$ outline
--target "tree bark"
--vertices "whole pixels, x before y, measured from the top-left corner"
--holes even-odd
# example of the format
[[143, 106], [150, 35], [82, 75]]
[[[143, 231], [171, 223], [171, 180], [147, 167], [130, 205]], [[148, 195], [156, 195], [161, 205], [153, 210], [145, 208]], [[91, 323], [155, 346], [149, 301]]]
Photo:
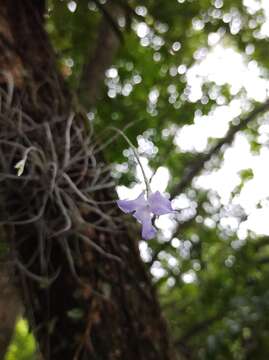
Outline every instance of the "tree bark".
[[12, 267], [8, 261], [1, 263], [0, 261], [0, 359], [4, 359], [4, 357], [13, 334], [15, 323], [19, 314], [21, 313], [22, 309], [21, 303], [19, 295], [19, 291], [13, 282], [14, 278], [13, 274]]
[[[82, 200], [82, 191], [88, 184], [94, 175], [94, 161], [100, 164], [104, 161], [100, 155], [86, 168], [82, 158], [76, 164], [80, 167], [73, 170], [68, 153], [75, 159], [80, 150], [78, 141], [82, 139], [87, 144], [87, 135], [82, 116], [73, 112], [71, 96], [57, 70], [54, 54], [44, 29], [42, 16], [43, 2], [28, 0], [3, 0], [0, 5], [0, 66], [4, 72], [0, 79], [2, 87], [1, 97], [5, 100], [0, 119], [0, 172], [8, 175], [2, 183], [0, 191], [5, 203], [4, 208], [0, 208], [0, 221], [4, 221], [9, 231], [13, 252], [21, 282], [21, 289], [28, 317], [45, 360], [91, 359], [106, 360], [161, 360], [176, 359], [170, 344], [169, 338], [153, 286], [140, 257], [137, 239], [129, 235], [120, 214], [113, 204], [107, 204], [116, 194], [103, 188], [93, 193], [94, 205]], [[20, 161], [23, 155], [16, 149], [15, 142], [28, 151], [32, 151], [21, 178], [14, 177], [14, 161]], [[67, 142], [69, 126], [71, 134], [71, 145]]]

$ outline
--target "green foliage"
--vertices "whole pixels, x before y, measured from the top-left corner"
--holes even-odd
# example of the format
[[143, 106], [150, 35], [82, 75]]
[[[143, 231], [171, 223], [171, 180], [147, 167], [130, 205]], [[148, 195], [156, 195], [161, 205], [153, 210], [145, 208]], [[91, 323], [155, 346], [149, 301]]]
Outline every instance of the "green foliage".
[[27, 323], [25, 319], [20, 319], [16, 325], [15, 331], [12, 342], [9, 347], [8, 353], [6, 355], [5, 360], [32, 360], [36, 359], [36, 346], [34, 338], [32, 334], [30, 333], [29, 328]]

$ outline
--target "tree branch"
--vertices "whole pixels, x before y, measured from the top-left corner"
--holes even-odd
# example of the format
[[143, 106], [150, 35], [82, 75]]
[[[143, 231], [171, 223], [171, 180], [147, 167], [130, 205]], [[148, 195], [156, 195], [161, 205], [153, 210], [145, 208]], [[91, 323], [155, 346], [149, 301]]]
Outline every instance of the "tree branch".
[[197, 176], [203, 168], [206, 162], [210, 160], [212, 156], [219, 152], [223, 145], [227, 144], [231, 144], [234, 139], [235, 135], [241, 130], [245, 128], [250, 122], [256, 118], [256, 116], [261, 114], [269, 109], [269, 100], [257, 107], [251, 112], [250, 112], [248, 116], [243, 119], [236, 125], [232, 125], [226, 135], [215, 144], [209, 151], [209, 152], [197, 158], [185, 172], [182, 177], [181, 181], [175, 186], [171, 192], [171, 197], [172, 199], [183, 192], [189, 185], [195, 176]]
[[100, 24], [96, 46], [93, 55], [88, 55], [89, 61], [84, 66], [81, 77], [80, 83], [78, 89], [78, 94], [81, 100], [87, 107], [92, 106], [96, 103], [105, 77], [105, 71], [111, 64], [120, 44], [120, 39], [118, 35], [115, 31], [115, 25], [112, 27], [111, 22], [116, 25], [116, 20], [121, 12], [120, 8], [115, 5], [109, 4], [109, 7], [105, 10], [107, 15], [109, 13], [110, 17], [110, 21], [108, 21], [108, 17], [104, 16]]
[[197, 323], [186, 332], [181, 338], [176, 341], [176, 345], [180, 346], [180, 345], [184, 344], [192, 337], [201, 332], [205, 330], [215, 322], [223, 318], [224, 314], [222, 313], [218, 314], [217, 314], [209, 318]]
[[265, 246], [268, 246], [269, 244], [269, 236], [265, 236], [259, 239], [258, 240], [254, 245], [255, 250], [258, 251]]
[[[114, 31], [117, 36], [118, 36], [119, 40], [123, 42], [123, 36], [121, 31], [116, 21], [117, 19], [116, 15], [118, 14], [113, 14], [113, 11], [108, 11], [106, 7], [99, 2], [99, 0], [93, 0], [97, 7], [103, 15], [104, 17], [104, 18]], [[115, 19], [113, 18], [115, 17]]]

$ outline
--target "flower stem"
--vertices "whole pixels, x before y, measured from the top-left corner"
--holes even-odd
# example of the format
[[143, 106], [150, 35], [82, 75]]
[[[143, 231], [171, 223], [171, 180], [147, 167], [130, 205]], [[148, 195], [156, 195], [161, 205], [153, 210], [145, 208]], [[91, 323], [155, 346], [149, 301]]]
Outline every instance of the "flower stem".
[[136, 147], [135, 147], [129, 139], [124, 133], [124, 132], [117, 128], [113, 127], [108, 127], [120, 134], [125, 140], [128, 143], [132, 150], [139, 166], [142, 172], [142, 174], [144, 181], [146, 189], [146, 193], [147, 197], [149, 196], [150, 192], [150, 186], [147, 178], [143, 167], [138, 155]]

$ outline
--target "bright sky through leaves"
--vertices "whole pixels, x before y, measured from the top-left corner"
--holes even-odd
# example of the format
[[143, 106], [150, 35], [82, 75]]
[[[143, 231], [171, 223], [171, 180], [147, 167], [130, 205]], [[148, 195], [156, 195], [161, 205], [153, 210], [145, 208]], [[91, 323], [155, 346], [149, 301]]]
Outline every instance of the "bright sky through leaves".
[[[231, 47], [226, 47], [221, 38], [218, 34], [210, 33], [208, 39], [211, 49], [205, 56], [201, 56], [186, 74], [187, 81], [190, 86], [189, 100], [194, 102], [202, 97], [201, 87], [204, 81], [211, 81], [219, 85], [226, 84], [230, 86], [231, 92], [235, 97], [228, 105], [220, 95], [217, 101], [220, 105], [210, 112], [208, 116], [201, 116], [198, 112], [193, 125], [186, 125], [176, 131], [176, 143], [181, 152], [188, 151], [201, 152], [207, 150], [209, 138], [220, 138], [224, 136], [232, 120], [241, 114], [242, 109], [246, 110], [248, 103], [245, 97], [235, 96], [244, 88], [248, 99], [263, 102], [268, 97], [269, 81], [263, 78], [263, 71], [255, 61], [250, 61]], [[231, 199], [232, 192], [240, 183], [240, 172], [246, 169], [251, 169], [253, 173], [253, 178], [245, 182], [239, 196], [233, 199], [233, 204], [240, 205], [249, 217], [239, 225], [237, 218], [231, 217], [222, 219], [221, 223], [223, 227], [230, 228], [237, 232], [239, 239], [245, 239], [249, 229], [259, 235], [269, 234], [269, 202], [267, 198], [268, 194], [269, 174], [265, 170], [269, 163], [269, 150], [265, 147], [261, 149], [261, 153], [256, 155], [252, 153], [246, 134], [238, 133], [232, 146], [225, 152], [223, 164], [220, 169], [207, 174], [205, 170], [195, 181], [195, 187], [216, 191], [220, 198], [223, 205], [228, 205]], [[170, 177], [168, 169], [160, 167], [152, 178], [152, 186], [154, 190], [165, 191]], [[143, 188], [141, 173], [138, 167], [136, 173], [138, 183], [131, 190], [123, 186], [118, 187], [119, 198], [128, 198], [138, 195]], [[169, 216], [165, 216], [157, 224], [163, 231], [165, 237], [169, 237], [172, 231], [167, 230], [173, 226]], [[269, 36], [269, 2], [265, 0], [262, 3], [267, 15], [267, 21], [262, 28], [262, 36]], [[150, 31], [144, 23], [140, 23], [136, 29], [138, 36], [142, 38]], [[245, 4], [251, 12], [259, 10], [258, 2], [253, 0], [245, 0]], [[267, 142], [269, 138], [269, 126], [265, 124], [261, 126], [263, 142]], [[146, 158], [140, 157], [149, 179], [152, 175], [152, 170], [148, 167]], [[142, 244], [141, 249], [143, 256], [147, 259], [146, 246]], [[155, 269], [153, 274], [161, 276], [161, 270]], [[184, 276], [183, 281], [189, 282], [192, 277]], [[151, 92], [148, 97], [153, 99], [155, 93]], [[249, 46], [248, 52], [253, 51]], [[257, 209], [257, 204], [261, 205]]]

